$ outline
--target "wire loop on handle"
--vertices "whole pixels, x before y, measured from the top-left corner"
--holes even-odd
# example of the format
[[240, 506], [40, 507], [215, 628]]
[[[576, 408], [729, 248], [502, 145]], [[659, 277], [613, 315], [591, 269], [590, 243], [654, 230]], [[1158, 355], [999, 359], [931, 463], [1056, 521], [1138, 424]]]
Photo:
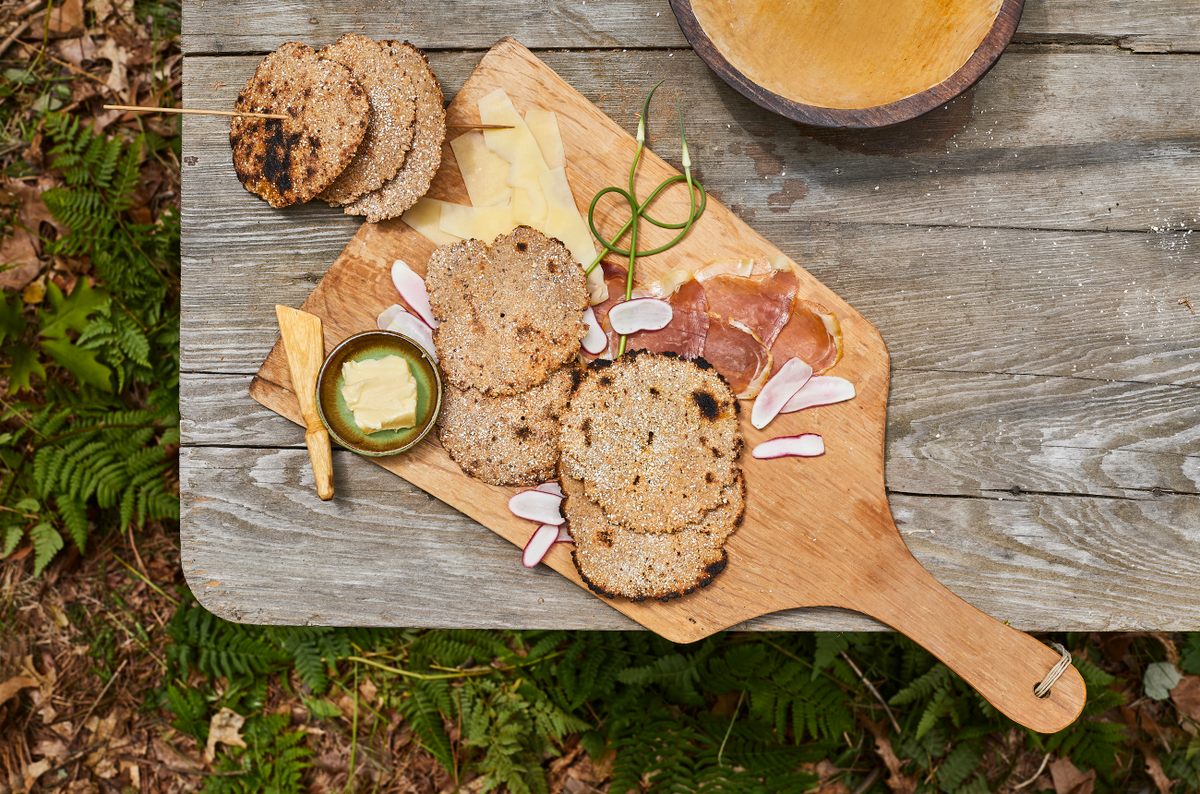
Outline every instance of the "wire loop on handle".
[[1050, 647], [1062, 654], [1060, 659], [1034, 688], [1034, 695], [1039, 698], [1045, 698], [1049, 696], [1054, 685], [1072, 663], [1072, 657], [1065, 647], [1057, 643], [1049, 643]]

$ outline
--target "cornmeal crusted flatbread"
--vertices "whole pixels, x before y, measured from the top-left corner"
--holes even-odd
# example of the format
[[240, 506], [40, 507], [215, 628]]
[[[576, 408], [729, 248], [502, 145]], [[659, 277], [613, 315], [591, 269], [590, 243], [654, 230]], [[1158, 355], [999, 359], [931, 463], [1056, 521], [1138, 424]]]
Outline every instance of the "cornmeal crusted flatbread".
[[588, 304], [586, 277], [563, 244], [527, 226], [522, 226], [496, 238], [490, 246], [479, 240], [466, 240], [437, 248], [429, 259], [426, 280], [432, 311], [440, 324], [433, 334], [443, 374], [448, 382], [460, 388], [474, 388], [493, 397], [521, 392], [544, 381], [550, 373], [577, 357], [586, 330], [582, 315]]
[[427, 192], [440, 164], [446, 126], [443, 94], [424, 54], [408, 42], [386, 41], [381, 44], [412, 82], [416, 92], [416, 118], [412, 144], [400, 170], [380, 187], [345, 206], [344, 213], [350, 215], [365, 215], [370, 223], [398, 217], [414, 205]]
[[331, 185], [352, 161], [368, 127], [369, 104], [366, 92], [343, 65], [319, 58], [312, 48], [300, 42], [288, 42], [264, 58], [239, 95], [234, 109], [240, 111], [287, 114], [288, 120], [232, 117], [229, 132], [235, 170], [246, 189], [268, 201], [275, 208], [308, 201]]
[[443, 447], [467, 474], [485, 482], [498, 485], [533, 485], [553, 478], [557, 469], [560, 416], [565, 409], [578, 373], [578, 367], [573, 363], [560, 368], [544, 382], [525, 392], [510, 396], [490, 397], [475, 389], [463, 390], [451, 385], [446, 386], [439, 421], [439, 436]]
[[344, 34], [335, 43], [321, 49], [317, 56], [342, 64], [366, 91], [370, 107], [370, 116], [365, 136], [351, 163], [330, 186], [319, 197], [333, 205], [346, 204], [364, 194], [377, 189], [400, 170], [413, 139], [416, 103], [416, 91], [411, 78], [378, 42], [362, 34]]
[[599, 507], [587, 497], [583, 483], [564, 474], [559, 479], [564, 492], [563, 512], [568, 530], [574, 541], [573, 561], [586, 584], [600, 595], [640, 600], [651, 598], [666, 600], [684, 595], [706, 585], [726, 567], [725, 542], [741, 523], [744, 511], [744, 482], [740, 476], [724, 488], [722, 504], [704, 514], [698, 521], [670, 534], [653, 534], [634, 531], [609, 522]]
[[738, 425], [738, 403], [725, 380], [702, 359], [686, 360], [672, 354], [633, 351], [611, 362], [599, 359], [591, 363], [564, 416], [562, 430], [562, 467], [565, 474], [584, 481], [587, 495], [602, 508], [609, 520], [635, 530], [648, 533], [672, 532], [700, 519], [705, 512], [723, 503], [727, 486], [737, 478], [742, 441]]

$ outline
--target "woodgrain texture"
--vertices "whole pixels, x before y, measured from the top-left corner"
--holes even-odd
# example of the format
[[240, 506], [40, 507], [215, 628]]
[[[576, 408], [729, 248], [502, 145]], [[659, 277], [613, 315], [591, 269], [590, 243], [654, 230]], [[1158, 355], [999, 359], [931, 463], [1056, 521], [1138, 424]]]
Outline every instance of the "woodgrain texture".
[[[811, 87], [802, 91], [798, 86], [795, 53], [779, 59], [773, 83], [767, 83], [771, 73], [739, 68], [744, 56], [732, 51], [740, 45], [723, 34], [730, 6], [721, 0], [671, 0], [671, 7], [688, 42], [713, 71], [736, 90], [764, 108], [799, 122], [821, 127], [866, 129], [890, 126], [920, 116], [952, 100], [976, 83], [992, 68], [1012, 38], [1021, 16], [1024, 0], [1003, 0], [998, 8], [987, 0], [973, 0], [927, 7], [938, 24], [950, 14], [960, 19], [948, 26], [953, 32], [955, 23], [969, 30], [975, 25], [968, 21], [982, 9], [995, 14], [981, 41], [977, 38], [970, 40], [969, 58], [950, 74], [908, 95], [896, 94], [891, 87], [915, 79], [905, 71], [929, 58], [922, 58], [922, 48], [953, 47], [957, 42], [952, 34], [932, 41], [929, 33], [922, 31], [911, 55], [898, 54], [890, 70], [881, 70], [870, 77], [876, 83], [874, 103], [857, 104], [843, 96], [831, 97], [823, 105], [808, 97], [784, 93], [784, 84], [800, 93], [834, 82], [810, 72], [806, 76]], [[851, 24], [823, 31], [816, 37], [830, 48], [824, 53], [834, 57], [858, 51], [864, 38], [874, 34], [863, 25]], [[759, 35], [750, 42], [740, 42], [752, 54], [762, 45], [778, 50], [780, 45], [763, 43]], [[797, 50], [803, 58], [804, 44], [796, 41]], [[892, 45], [893, 52], [904, 46], [898, 41]], [[833, 65], [829, 70], [846, 69], [845, 65]], [[860, 94], [867, 90], [860, 84], [856, 89]], [[790, 24], [781, 18], [777, 24]], [[757, 60], [772, 61], [769, 56]]]
[[[765, 236], [852, 303], [884, 333], [893, 354], [887, 474], [896, 521], [917, 558], [960, 596], [1023, 629], [1200, 629], [1196, 560], [1200, 545], [1199, 322], [1179, 300], [1200, 295], [1195, 240], [1200, 173], [1192, 88], [1200, 77], [1200, 57], [1133, 53], [1200, 51], [1200, 10], [1193, 3], [1029, 2], [1012, 46], [988, 79], [945, 108], [892, 129], [869, 132], [804, 131], [759, 109], [718, 80], [690, 50], [640, 49], [686, 46], [666, 2], [455, 4], [451, 25], [444, 5], [371, 2], [190, 0], [185, 3], [185, 97], [194, 106], [228, 108], [258, 57], [195, 57], [198, 52], [262, 52], [292, 38], [320, 44], [352, 30], [405, 38], [434, 49], [431, 63], [451, 96], [480, 57], [500, 33], [514, 33], [533, 46], [563, 48], [540, 56], [628, 129], [644, 88], [665, 77], [658, 119], [669, 121], [673, 103], [686, 96], [692, 154], [707, 185]], [[508, 543], [372, 464], [335, 452], [339, 488], [353, 500], [320, 506], [304, 470], [303, 434], [248, 398], [249, 378], [274, 342], [273, 303], [300, 305], [358, 225], [323, 206], [274, 211], [241, 190], [230, 166], [224, 121], [188, 118], [184, 126], [184, 376], [182, 381], [185, 571], [204, 604], [228, 618], [277, 623], [631, 628], [636, 625], [550, 571], [522, 571]], [[792, 610], [741, 625], [743, 629], [856, 630], [880, 625], [839, 610]], [[333, 519], [348, 533], [381, 539], [370, 555], [351, 554], [341, 532], [319, 528]], [[459, 531], [454, 544], [433, 543], [438, 533]]]
[[[502, 4], [486, 0], [456, 0], [452, 3], [407, 3], [399, 7], [390, 0], [285, 0], [277, 3], [260, 0], [186, 0], [183, 24], [183, 47], [185, 54], [266, 52], [291, 39], [331, 41], [344, 32], [355, 31], [382, 38], [407, 38], [426, 48], [487, 49], [502, 34], [513, 35], [531, 48], [600, 48], [683, 47], [688, 46], [670, 11], [668, 0], [615, 0], [583, 3], [560, 0], [511, 0]], [[1015, 40], [1064, 43], [1108, 43], [1141, 51], [1200, 51], [1200, 8], [1186, 0], [1130, 3], [1125, 0], [1030, 0]]]
[[[688, 643], [771, 612], [796, 607], [840, 607], [870, 615], [915, 639], [971, 684], [1002, 713], [1036, 731], [1056, 732], [1075, 720], [1084, 704], [1084, 683], [1077, 670], [1068, 669], [1049, 696], [1037, 699], [1031, 688], [1056, 661], [1056, 654], [1038, 641], [972, 607], [931, 576], [910, 554], [893, 521], [884, 487], [883, 446], [889, 378], [889, 355], [878, 332], [838, 295], [798, 268], [799, 296], [819, 303], [837, 316], [845, 342], [837, 372], [855, 384], [858, 396], [851, 402], [776, 419], [769, 432], [753, 429], [745, 411], [741, 423], [748, 449], [772, 436], [817, 431], [827, 439], [826, 454], [814, 459], [774, 461], [743, 457], [742, 470], [747, 492], [744, 520], [726, 546], [730, 565], [712, 583], [682, 598], [664, 602], [605, 599], [608, 605], [670, 640]], [[477, 100], [502, 86], [521, 113], [537, 107], [557, 111], [571, 187], [580, 206], [605, 185], [623, 182], [637, 145], [629, 135], [514, 39], [503, 39], [484, 56], [447, 109], [448, 124], [475, 122]], [[372, 327], [377, 314], [395, 298], [389, 263], [400, 258], [420, 272], [434, 245], [405, 224], [395, 221], [362, 225], [301, 308], [321, 317], [328, 345]], [[429, 440], [405, 454], [372, 461], [449, 504], [520, 548], [528, 539], [533, 526], [509, 513], [506, 498], [514, 492], [466, 477], [437, 443]], [[641, 262], [640, 277], [650, 282], [671, 271], [703, 262], [742, 259], [777, 262], [784, 255], [725, 207], [711, 198], [704, 218], [677, 247]], [[305, 422], [282, 344], [276, 344], [251, 383], [250, 394], [257, 401], [297, 423]], [[434, 197], [462, 201], [466, 192], [456, 167], [445, 159], [430, 191]], [[643, 154], [638, 176], [643, 191], [679, 173], [652, 152]], [[585, 588], [565, 546], [554, 546], [541, 563]], [[663, 218], [687, 213], [688, 205], [678, 194], [667, 193], [657, 203]], [[603, 206], [596, 212], [599, 228], [618, 228], [623, 218]], [[672, 235], [668, 230], [645, 231], [645, 244], [654, 247]]]

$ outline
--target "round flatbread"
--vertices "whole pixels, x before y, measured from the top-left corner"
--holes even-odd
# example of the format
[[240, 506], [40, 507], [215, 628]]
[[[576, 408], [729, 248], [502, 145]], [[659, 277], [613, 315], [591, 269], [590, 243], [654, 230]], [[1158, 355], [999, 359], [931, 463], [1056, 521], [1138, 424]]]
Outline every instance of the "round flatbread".
[[574, 541], [573, 561], [585, 584], [600, 595], [641, 600], [649, 598], [664, 600], [682, 596], [708, 584], [727, 566], [725, 543], [741, 523], [744, 510], [744, 483], [741, 477], [724, 488], [723, 504], [708, 512], [698, 521], [670, 534], [649, 534], [628, 529], [608, 521], [600, 507], [586, 497], [583, 482], [562, 475], [559, 481], [564, 493], [563, 510], [567, 528]]
[[415, 126], [412, 144], [400, 170], [378, 189], [362, 196], [343, 208], [346, 215], [365, 215], [370, 223], [398, 217], [414, 205], [428, 190], [441, 162], [442, 148], [446, 133], [446, 124], [443, 94], [424, 54], [408, 42], [386, 41], [381, 45], [413, 83], [416, 99]]
[[445, 390], [439, 421], [439, 436], [443, 447], [464, 472], [477, 479], [496, 485], [534, 485], [553, 478], [557, 470], [558, 456], [559, 418], [565, 409], [578, 374], [578, 368], [572, 364], [557, 370], [543, 383], [525, 392], [510, 396], [490, 397], [475, 389], [464, 390], [448, 385]]
[[563, 472], [584, 482], [587, 495], [601, 507], [610, 521], [644, 533], [672, 533], [700, 519], [705, 512], [723, 503], [729, 486], [741, 473], [738, 459], [743, 444], [738, 423], [738, 403], [724, 378], [701, 359], [687, 360], [671, 354], [633, 351], [611, 362], [599, 359], [590, 364], [563, 417], [561, 441]]
[[560, 242], [524, 225], [496, 238], [490, 246], [473, 239], [439, 247], [429, 259], [425, 281], [434, 317], [441, 323], [433, 334], [445, 380], [461, 389], [473, 388], [492, 396], [518, 393], [545, 381], [549, 374], [577, 357], [586, 328], [582, 316], [588, 305], [588, 290], [582, 269]]
[[300, 42], [288, 42], [264, 58], [239, 95], [235, 107], [236, 111], [287, 114], [288, 120], [232, 117], [229, 132], [235, 170], [245, 188], [278, 208], [306, 202], [330, 186], [352, 161], [368, 127], [369, 104], [366, 92], [344, 66], [318, 57], [312, 48]]
[[367, 193], [376, 190], [400, 170], [413, 139], [416, 104], [416, 92], [410, 77], [378, 42], [361, 34], [344, 34], [335, 43], [320, 50], [318, 56], [335, 62], [347, 68], [353, 77], [366, 91], [370, 109], [369, 120], [365, 136], [352, 161], [333, 183], [320, 194], [320, 198], [334, 206], [346, 204]]

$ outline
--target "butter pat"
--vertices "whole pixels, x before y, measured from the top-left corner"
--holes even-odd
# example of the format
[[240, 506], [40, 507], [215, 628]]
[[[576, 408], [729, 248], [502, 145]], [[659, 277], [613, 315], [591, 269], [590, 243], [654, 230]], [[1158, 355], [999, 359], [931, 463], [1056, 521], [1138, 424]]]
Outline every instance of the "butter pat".
[[414, 427], [416, 423], [417, 385], [408, 363], [402, 356], [390, 355], [381, 358], [345, 362], [342, 368], [343, 382], [341, 393], [347, 405], [353, 413], [355, 422], [363, 432], [368, 433]]

